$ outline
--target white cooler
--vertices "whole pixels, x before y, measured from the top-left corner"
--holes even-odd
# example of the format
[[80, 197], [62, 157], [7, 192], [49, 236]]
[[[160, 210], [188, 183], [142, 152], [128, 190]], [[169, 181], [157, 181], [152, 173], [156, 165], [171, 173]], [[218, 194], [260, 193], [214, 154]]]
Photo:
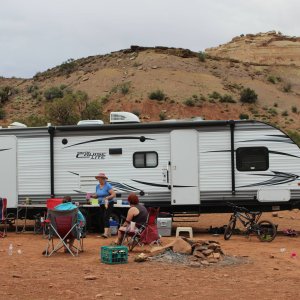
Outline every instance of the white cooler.
[[157, 224], [158, 232], [160, 236], [171, 236], [172, 226], [172, 218], [170, 217], [171, 218], [167, 217], [169, 218], [157, 218]]

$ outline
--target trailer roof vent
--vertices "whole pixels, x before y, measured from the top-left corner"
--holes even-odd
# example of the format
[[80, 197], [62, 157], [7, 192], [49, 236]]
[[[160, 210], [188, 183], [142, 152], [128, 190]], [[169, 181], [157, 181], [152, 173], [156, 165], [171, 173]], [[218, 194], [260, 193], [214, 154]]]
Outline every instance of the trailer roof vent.
[[114, 124], [119, 123], [140, 123], [140, 119], [134, 114], [129, 112], [111, 112], [110, 115], [110, 123]]
[[101, 120], [81, 120], [76, 124], [81, 126], [92, 125], [102, 125], [105, 123]]
[[10, 128], [25, 128], [28, 126], [24, 124], [19, 122], [14, 122], [12, 123], [7, 127]]

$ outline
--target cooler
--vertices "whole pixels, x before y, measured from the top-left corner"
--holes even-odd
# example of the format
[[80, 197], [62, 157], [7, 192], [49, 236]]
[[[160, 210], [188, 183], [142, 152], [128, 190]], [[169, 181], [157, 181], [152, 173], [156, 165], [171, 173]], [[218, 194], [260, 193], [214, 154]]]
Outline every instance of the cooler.
[[162, 218], [157, 218], [157, 224], [158, 232], [160, 236], [171, 236], [172, 226], [172, 218], [170, 217], [166, 218], [166, 217]]

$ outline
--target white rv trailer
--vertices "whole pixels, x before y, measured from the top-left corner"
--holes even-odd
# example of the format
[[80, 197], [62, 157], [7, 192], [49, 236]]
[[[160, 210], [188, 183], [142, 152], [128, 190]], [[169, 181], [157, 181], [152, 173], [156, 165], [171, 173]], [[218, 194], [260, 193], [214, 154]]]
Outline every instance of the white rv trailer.
[[105, 172], [117, 193], [117, 199], [126, 199], [129, 192], [135, 192], [140, 195], [140, 201], [150, 206], [159, 206], [162, 210], [172, 212], [217, 212], [228, 211], [227, 202], [234, 202], [252, 209], [258, 209], [262, 211], [281, 210], [300, 207], [300, 149], [286, 134], [268, 124], [256, 121], [188, 121], [77, 126], [53, 126], [41, 128], [13, 128], [0, 130], [0, 196], [8, 198], [8, 209], [13, 210], [28, 197], [35, 203], [40, 203], [51, 197], [71, 196], [74, 201], [84, 202], [86, 192], [94, 192], [97, 183], [94, 176], [101, 171]]

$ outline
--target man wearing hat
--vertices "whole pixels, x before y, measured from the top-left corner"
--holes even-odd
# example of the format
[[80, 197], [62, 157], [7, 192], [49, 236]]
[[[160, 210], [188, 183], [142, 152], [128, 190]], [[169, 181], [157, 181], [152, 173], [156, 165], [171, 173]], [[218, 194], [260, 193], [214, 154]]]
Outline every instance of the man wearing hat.
[[109, 221], [110, 215], [113, 209], [114, 202], [113, 200], [116, 195], [116, 194], [111, 185], [106, 180], [108, 179], [104, 172], [100, 172], [99, 174], [94, 177], [100, 182], [98, 183], [96, 187], [96, 193], [92, 196], [98, 199], [100, 207], [101, 217], [103, 221], [104, 225], [104, 232], [102, 235], [103, 238], [107, 238], [109, 235]]

